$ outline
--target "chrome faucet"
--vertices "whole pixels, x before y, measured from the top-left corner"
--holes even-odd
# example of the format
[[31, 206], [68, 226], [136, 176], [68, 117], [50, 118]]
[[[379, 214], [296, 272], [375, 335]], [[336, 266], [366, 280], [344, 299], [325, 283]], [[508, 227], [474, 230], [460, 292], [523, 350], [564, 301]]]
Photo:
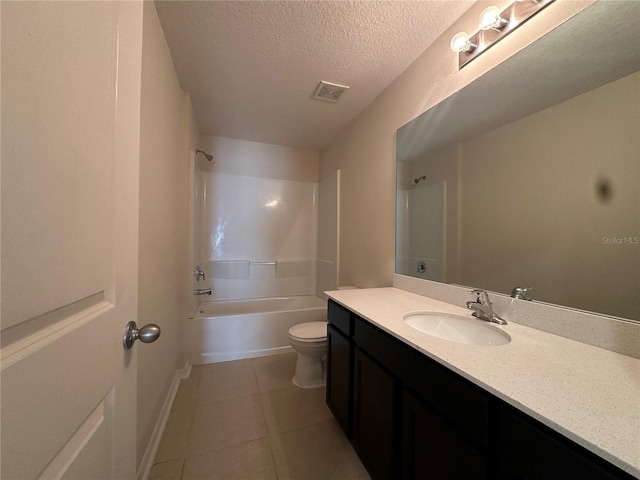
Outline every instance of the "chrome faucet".
[[208, 289], [197, 289], [193, 291], [193, 294], [197, 296], [202, 295], [212, 295], [212, 289], [210, 288], [206, 288]]
[[206, 276], [204, 272], [205, 271], [202, 271], [200, 266], [198, 265], [195, 270], [194, 274], [196, 277], [196, 281], [197, 281], [201, 280], [199, 279], [206, 280]]
[[467, 308], [473, 310], [472, 316], [482, 320], [503, 325], [507, 324], [507, 322], [497, 314], [493, 310], [487, 291], [476, 289], [468, 291], [471, 293], [476, 294], [476, 301], [467, 301], [466, 306]]

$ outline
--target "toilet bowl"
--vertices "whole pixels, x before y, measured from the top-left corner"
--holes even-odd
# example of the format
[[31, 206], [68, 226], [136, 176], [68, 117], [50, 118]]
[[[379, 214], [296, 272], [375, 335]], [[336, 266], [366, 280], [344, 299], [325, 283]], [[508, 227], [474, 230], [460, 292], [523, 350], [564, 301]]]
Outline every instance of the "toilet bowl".
[[294, 326], [289, 329], [289, 336], [290, 344], [297, 353], [297, 360], [295, 373], [292, 379], [293, 384], [301, 388], [317, 388], [325, 385], [325, 361], [327, 350], [327, 322], [321, 321], [302, 323]]
[[[292, 383], [301, 388], [315, 388], [324, 386], [326, 382], [325, 371], [325, 366], [327, 350], [327, 322], [319, 321], [314, 322], [308, 322], [295, 325], [289, 329], [289, 338], [291, 346], [297, 353], [296, 371], [292, 379]], [[350, 286], [344, 286], [337, 289], [342, 290], [358, 289], [358, 287]]]

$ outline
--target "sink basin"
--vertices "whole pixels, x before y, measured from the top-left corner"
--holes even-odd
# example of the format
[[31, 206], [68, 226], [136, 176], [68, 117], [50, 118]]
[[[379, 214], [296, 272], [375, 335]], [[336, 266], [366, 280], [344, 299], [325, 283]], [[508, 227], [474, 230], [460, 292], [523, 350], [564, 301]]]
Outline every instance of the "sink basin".
[[481, 320], [451, 314], [441, 313], [426, 312], [424, 313], [412, 313], [405, 315], [404, 322], [411, 327], [424, 333], [449, 341], [466, 344], [481, 345], [503, 345], [511, 342], [511, 337], [504, 331]]

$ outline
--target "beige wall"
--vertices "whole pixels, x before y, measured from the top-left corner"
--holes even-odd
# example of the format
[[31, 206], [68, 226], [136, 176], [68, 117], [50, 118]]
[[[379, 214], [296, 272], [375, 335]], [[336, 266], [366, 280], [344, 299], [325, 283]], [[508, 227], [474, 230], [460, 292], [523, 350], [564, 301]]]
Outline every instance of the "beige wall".
[[180, 87], [153, 2], [145, 2], [144, 9], [142, 69], [140, 172], [139, 274], [139, 301], [138, 324], [157, 323], [162, 329], [161, 338], [152, 345], [138, 344], [138, 396], [137, 400], [138, 422], [138, 464], [143, 456], [159, 414], [177, 370], [185, 366], [186, 359], [180, 325], [187, 318], [189, 300], [187, 287], [191, 285], [191, 276], [189, 238], [189, 201], [190, 151], [195, 147], [196, 129], [189, 96]]
[[[321, 151], [320, 176], [321, 180], [341, 168], [340, 255], [340, 284], [373, 287], [391, 285], [394, 270], [395, 220], [395, 137], [397, 129], [504, 60], [590, 4], [591, 1], [555, 2], [521, 28], [483, 54], [459, 72], [456, 57], [447, 46], [451, 37], [458, 30], [475, 31], [479, 14], [490, 2], [478, 2], [430, 47], [354, 121], [346, 131]], [[500, 7], [508, 2], [494, 2]]]

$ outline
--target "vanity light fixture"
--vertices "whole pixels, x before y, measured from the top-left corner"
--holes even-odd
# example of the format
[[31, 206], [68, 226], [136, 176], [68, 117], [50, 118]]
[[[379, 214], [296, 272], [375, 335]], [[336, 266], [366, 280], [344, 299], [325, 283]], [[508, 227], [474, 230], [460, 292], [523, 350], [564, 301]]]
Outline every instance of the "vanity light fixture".
[[485, 9], [480, 15], [479, 24], [480, 29], [485, 30], [493, 29], [496, 30], [502, 30], [506, 27], [509, 22], [506, 18], [502, 17], [499, 8], [495, 6], [490, 6]]
[[472, 52], [478, 46], [471, 42], [467, 33], [463, 32], [459, 32], [453, 36], [451, 40], [450, 45], [451, 50], [457, 53], [463, 52], [468, 53]]
[[451, 50], [458, 54], [458, 61], [459, 69], [481, 54], [491, 46], [506, 36], [555, 0], [516, 0], [501, 12], [498, 7], [492, 6], [485, 9], [479, 17], [479, 30], [474, 34], [470, 36], [464, 32], [460, 32], [453, 36], [450, 43]]

